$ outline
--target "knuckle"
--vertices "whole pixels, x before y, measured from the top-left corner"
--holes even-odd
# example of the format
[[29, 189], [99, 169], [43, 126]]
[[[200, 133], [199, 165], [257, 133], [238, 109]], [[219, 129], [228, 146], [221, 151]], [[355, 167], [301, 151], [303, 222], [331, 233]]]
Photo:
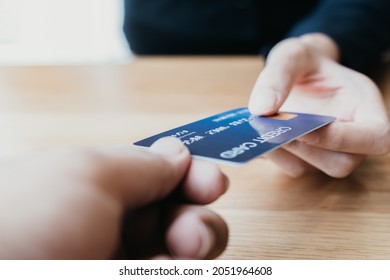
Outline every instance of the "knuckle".
[[309, 47], [300, 40], [299, 39], [295, 39], [295, 40], [290, 41], [288, 45], [286, 43], [286, 48], [290, 49], [289, 50], [291, 60], [292, 59], [297, 59], [306, 58], [311, 56], [311, 52]]
[[277, 44], [271, 52], [270, 56], [275, 53], [284, 53], [287, 57], [288, 58], [292, 60], [299, 59], [306, 57], [308, 57], [311, 55], [309, 47], [300, 40], [297, 38], [289, 38]]

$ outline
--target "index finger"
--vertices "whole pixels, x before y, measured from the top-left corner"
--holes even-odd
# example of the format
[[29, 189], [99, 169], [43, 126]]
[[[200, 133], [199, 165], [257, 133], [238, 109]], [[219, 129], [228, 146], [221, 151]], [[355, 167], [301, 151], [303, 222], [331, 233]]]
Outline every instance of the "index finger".
[[277, 112], [288, 96], [296, 81], [301, 77], [306, 75], [316, 69], [317, 63], [313, 58], [308, 47], [298, 39], [288, 39], [275, 46], [269, 55], [264, 68], [260, 74], [256, 82], [250, 98], [248, 107], [250, 112], [255, 115], [269, 115]]
[[382, 155], [388, 153], [390, 150], [390, 128], [388, 123], [384, 122], [367, 121], [358, 123], [336, 121], [324, 127], [310, 133], [299, 138], [299, 141], [305, 142], [306, 144], [329, 150], [343, 152], [358, 154], [377, 155]]

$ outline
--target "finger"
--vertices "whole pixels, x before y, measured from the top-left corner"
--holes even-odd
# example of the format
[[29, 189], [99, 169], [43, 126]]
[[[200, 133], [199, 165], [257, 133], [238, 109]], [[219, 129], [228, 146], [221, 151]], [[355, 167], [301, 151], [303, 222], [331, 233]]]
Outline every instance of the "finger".
[[221, 172], [217, 165], [208, 162], [196, 160], [192, 160], [191, 166], [183, 183], [183, 193], [186, 199], [193, 203], [204, 204], [208, 204], [214, 201], [227, 191], [228, 186], [229, 182], [227, 177]]
[[306, 162], [294, 155], [282, 148], [268, 153], [265, 157], [273, 162], [288, 175], [292, 177], [299, 177], [305, 174], [317, 170]]
[[217, 257], [226, 247], [228, 239], [228, 227], [222, 218], [215, 213], [209, 210], [199, 206], [182, 206], [182, 207], [171, 210], [171, 216], [166, 235], [166, 245], [173, 257], [181, 259], [211, 259]]
[[361, 162], [365, 157], [361, 155], [339, 152], [331, 151], [311, 146], [299, 141], [294, 141], [284, 146], [286, 150], [327, 174], [332, 177], [339, 178], [345, 177], [349, 175]]
[[226, 246], [228, 235], [228, 231], [227, 226], [220, 216], [211, 211], [201, 207], [197, 206], [167, 203], [159, 203], [127, 213], [124, 221], [123, 240], [120, 257], [124, 259], [174, 258], [183, 259], [198, 259], [213, 258], [220, 254]]
[[302, 77], [315, 70], [317, 66], [316, 60], [312, 56], [307, 46], [297, 39], [287, 39], [275, 46], [268, 56], [266, 64], [263, 70], [260, 74], [256, 82], [250, 98], [248, 107], [250, 112], [255, 115], [268, 115], [276, 113], [288, 96], [293, 86], [300, 77]]
[[344, 122], [336, 121], [336, 122], [301, 137], [299, 140], [309, 145], [328, 150], [350, 153], [361, 154], [382, 155], [388, 153], [390, 150], [390, 128], [388, 123], [384, 122], [362, 122], [358, 123], [352, 122]]
[[190, 165], [190, 155], [188, 151], [178, 139], [172, 138], [165, 138], [158, 141], [153, 145], [149, 151], [133, 148], [126, 146], [108, 150], [101, 152], [100, 165], [100, 183], [104, 188], [115, 196], [125, 207], [130, 208], [138, 207], [160, 199], [166, 196], [173, 191], [184, 177]]

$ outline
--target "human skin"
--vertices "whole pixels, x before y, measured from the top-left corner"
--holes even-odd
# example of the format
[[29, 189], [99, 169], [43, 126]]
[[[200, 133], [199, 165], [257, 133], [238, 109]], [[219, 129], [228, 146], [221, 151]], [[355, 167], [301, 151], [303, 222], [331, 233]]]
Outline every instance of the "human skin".
[[320, 170], [330, 176], [338, 178], [347, 176], [352, 173], [367, 155], [384, 155], [390, 151], [390, 128], [389, 121], [381, 93], [375, 83], [366, 76], [339, 64], [339, 52], [336, 44], [328, 36], [321, 34], [309, 34], [302, 37], [287, 39], [281, 42], [272, 49], [267, 59], [265, 67], [259, 76], [252, 92], [248, 106], [251, 113], [257, 115], [271, 115], [279, 110], [297, 112], [329, 115], [337, 117], [337, 121], [306, 135], [276, 151], [270, 153], [267, 157], [278, 165], [289, 175], [297, 177], [315, 170]]
[[188, 150], [176, 139], [167, 139], [158, 140], [149, 151], [127, 146], [90, 150], [83, 149], [42, 153], [0, 164], [0, 259], [110, 259], [114, 258], [147, 259], [152, 258], [207, 259], [216, 257], [225, 249], [228, 236], [227, 226], [221, 217], [201, 205], [213, 202], [226, 191], [228, 182], [217, 166], [206, 162], [192, 161]]

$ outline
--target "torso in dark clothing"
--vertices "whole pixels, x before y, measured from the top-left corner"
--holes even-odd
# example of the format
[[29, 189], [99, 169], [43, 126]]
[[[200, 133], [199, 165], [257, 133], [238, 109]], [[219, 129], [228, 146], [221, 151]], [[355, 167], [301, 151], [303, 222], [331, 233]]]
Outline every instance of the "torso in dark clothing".
[[278, 0], [267, 1], [245, 0], [125, 0], [125, 6], [126, 12], [124, 30], [132, 51], [137, 54], [255, 54], [260, 52], [262, 48], [272, 45], [283, 38], [294, 23], [301, 19], [316, 6], [318, 0], [298, 0], [294, 1]]
[[126, 9], [124, 28], [125, 33], [133, 52], [140, 55], [167, 54], [261, 54], [266, 55], [274, 44], [287, 37], [295, 37], [314, 32], [322, 33], [332, 38], [339, 47], [342, 64], [364, 73], [375, 67], [381, 60], [382, 54], [390, 48], [390, 0], [257, 0], [124, 0]]

